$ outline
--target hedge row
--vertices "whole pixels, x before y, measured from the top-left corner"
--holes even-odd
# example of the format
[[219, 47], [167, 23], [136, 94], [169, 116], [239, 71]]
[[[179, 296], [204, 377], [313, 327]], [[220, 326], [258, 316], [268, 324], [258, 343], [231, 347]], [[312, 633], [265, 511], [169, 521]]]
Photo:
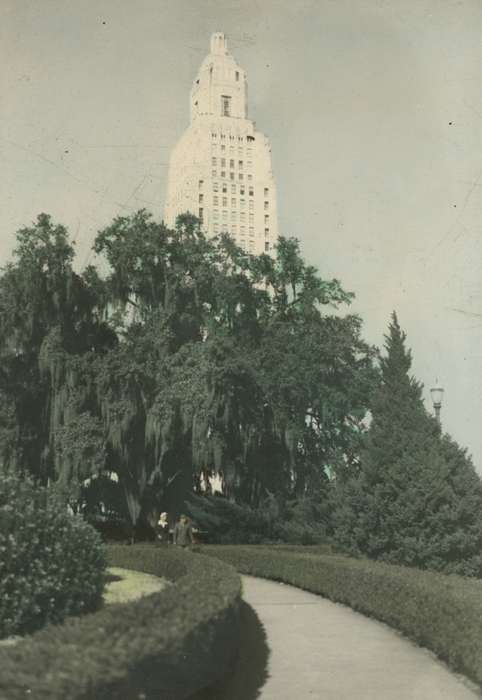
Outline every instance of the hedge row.
[[482, 582], [454, 575], [446, 575], [409, 568], [350, 558], [339, 555], [331, 555], [300, 551], [302, 547], [288, 551], [278, 547], [234, 546], [204, 546], [203, 552], [231, 564], [241, 573], [284, 582], [347, 605], [360, 612], [384, 622], [435, 653], [456, 671], [463, 673], [482, 686]]
[[23, 640], [13, 647], [0, 647], [0, 700], [24, 700], [29, 697], [39, 700], [155, 700], [180, 700], [188, 697], [195, 691], [216, 681], [230, 669], [236, 655], [239, 636], [239, 608], [241, 585], [239, 577], [232, 568], [220, 562], [192, 553], [147, 545], [133, 547], [119, 545], [108, 547], [109, 564], [157, 575], [176, 582], [161, 591], [126, 604], [109, 606], [98, 612], [69, 620], [63, 624], [48, 627]]

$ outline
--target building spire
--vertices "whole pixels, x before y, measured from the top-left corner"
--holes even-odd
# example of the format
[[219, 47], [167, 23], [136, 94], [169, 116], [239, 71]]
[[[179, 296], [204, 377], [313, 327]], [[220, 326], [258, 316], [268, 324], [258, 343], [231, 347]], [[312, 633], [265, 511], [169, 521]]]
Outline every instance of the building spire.
[[228, 53], [227, 46], [227, 41], [224, 33], [220, 32], [212, 33], [210, 44], [210, 50], [211, 54], [220, 55], [225, 55]]

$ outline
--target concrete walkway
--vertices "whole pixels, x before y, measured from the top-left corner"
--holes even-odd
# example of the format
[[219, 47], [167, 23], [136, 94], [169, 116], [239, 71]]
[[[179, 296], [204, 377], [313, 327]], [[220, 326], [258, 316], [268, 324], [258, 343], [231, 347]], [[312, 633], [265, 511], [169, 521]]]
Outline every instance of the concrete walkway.
[[452, 673], [428, 651], [418, 647], [385, 625], [364, 617], [348, 608], [292, 587], [250, 577], [243, 577], [245, 607], [242, 616], [242, 648], [238, 665], [231, 677], [208, 696], [214, 700], [357, 700], [474, 700], [482, 695], [469, 681]]

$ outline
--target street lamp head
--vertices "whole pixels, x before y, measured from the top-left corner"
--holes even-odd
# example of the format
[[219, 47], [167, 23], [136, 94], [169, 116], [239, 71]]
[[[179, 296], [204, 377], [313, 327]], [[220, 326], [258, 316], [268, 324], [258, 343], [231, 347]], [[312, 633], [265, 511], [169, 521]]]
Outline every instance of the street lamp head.
[[444, 389], [439, 385], [437, 379], [435, 386], [430, 389], [431, 396], [434, 408], [440, 408], [442, 404]]

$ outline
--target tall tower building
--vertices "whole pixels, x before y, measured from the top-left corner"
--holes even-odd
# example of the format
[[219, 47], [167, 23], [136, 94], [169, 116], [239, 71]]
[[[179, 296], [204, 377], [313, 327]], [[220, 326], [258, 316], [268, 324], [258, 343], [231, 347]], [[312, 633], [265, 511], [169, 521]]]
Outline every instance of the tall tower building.
[[271, 150], [267, 136], [256, 130], [254, 121], [248, 119], [247, 82], [246, 73], [228, 52], [226, 39], [223, 33], [216, 33], [211, 36], [210, 52], [201, 65], [190, 94], [190, 124], [173, 150], [170, 160], [167, 193], [164, 218], [167, 225], [173, 227], [179, 214], [189, 212], [198, 216], [207, 235], [211, 236], [226, 232], [232, 236], [240, 247], [255, 254], [272, 251], [278, 237], [276, 194], [271, 162]]

